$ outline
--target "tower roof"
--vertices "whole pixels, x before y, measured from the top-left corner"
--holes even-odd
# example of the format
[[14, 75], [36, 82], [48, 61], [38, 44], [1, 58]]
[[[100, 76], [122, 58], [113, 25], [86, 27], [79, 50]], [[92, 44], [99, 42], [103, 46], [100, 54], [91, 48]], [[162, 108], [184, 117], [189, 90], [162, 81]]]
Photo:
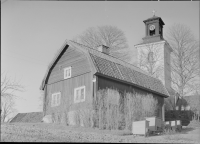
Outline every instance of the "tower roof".
[[160, 21], [162, 25], [166, 25], [165, 24], [161, 18], [161, 17], [154, 16], [152, 17], [147, 19], [143, 21], [145, 23], [149, 21], [158, 20]]

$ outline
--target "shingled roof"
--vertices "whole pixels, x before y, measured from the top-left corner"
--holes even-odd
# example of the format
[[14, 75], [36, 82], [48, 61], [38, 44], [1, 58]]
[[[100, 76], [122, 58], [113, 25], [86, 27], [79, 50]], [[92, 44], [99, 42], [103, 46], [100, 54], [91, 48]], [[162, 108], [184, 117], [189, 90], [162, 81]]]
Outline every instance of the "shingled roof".
[[[147, 90], [163, 96], [168, 97], [169, 95], [166, 89], [160, 80], [157, 79], [151, 76], [139, 68], [135, 66], [117, 58], [107, 54], [105, 54], [93, 48], [91, 48], [70, 40], [67, 40], [67, 45], [69, 45], [76, 48], [82, 49], [88, 52], [97, 71], [97, 74], [101, 74], [101, 75], [116, 79], [130, 84]], [[43, 81], [43, 85], [44, 83], [44, 82], [45, 78]]]
[[34, 123], [41, 122], [43, 117], [43, 112], [33, 112], [29, 113], [19, 113], [9, 122], [12, 123], [18, 122], [27, 123]]

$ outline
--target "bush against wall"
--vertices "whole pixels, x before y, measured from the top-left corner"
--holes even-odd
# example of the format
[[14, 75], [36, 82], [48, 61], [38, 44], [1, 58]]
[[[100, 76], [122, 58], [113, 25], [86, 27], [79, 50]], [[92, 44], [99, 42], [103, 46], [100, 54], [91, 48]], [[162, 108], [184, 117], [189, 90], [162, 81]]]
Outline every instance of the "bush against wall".
[[143, 116], [148, 117], [156, 116], [158, 108], [158, 101], [153, 98], [153, 96], [149, 94], [147, 95], [142, 97], [143, 114]]
[[117, 90], [107, 89], [103, 89], [105, 90], [100, 90], [97, 92], [97, 96], [94, 102], [95, 108], [95, 117], [94, 119], [96, 126], [100, 128], [101, 129], [118, 129], [119, 125], [119, 121], [121, 116], [120, 115], [119, 107], [120, 101], [119, 103], [120, 96], [119, 92]]
[[87, 127], [96, 127], [100, 129], [116, 130], [117, 129], [127, 129], [131, 130], [132, 122], [135, 121], [142, 120], [146, 117], [156, 116], [158, 102], [151, 94], [145, 95], [138, 94], [128, 93], [121, 94], [118, 90], [110, 89], [104, 89], [98, 91], [96, 96], [93, 100], [93, 106], [91, 103], [83, 104], [87, 107], [82, 107], [81, 103], [77, 105], [77, 110], [73, 111], [70, 111], [71, 103], [68, 105], [63, 105], [59, 106], [56, 110], [51, 109], [50, 114], [51, 112], [53, 123], [60, 123], [68, 125], [75, 125]]
[[93, 112], [91, 108], [86, 108], [82, 109], [78, 109], [75, 113], [75, 121], [76, 125], [80, 126], [89, 127], [93, 127]]
[[132, 122], [135, 121], [144, 120], [146, 116], [147, 117], [156, 116], [156, 114], [158, 107], [158, 103], [156, 99], [150, 94], [146, 95], [135, 94], [131, 93], [125, 93], [124, 100], [124, 115], [125, 125], [125, 129], [127, 129], [131, 130]]
[[100, 90], [97, 92], [97, 96], [94, 102], [95, 107], [94, 122], [95, 126], [101, 129], [130, 129], [131, 131], [131, 126], [133, 121], [143, 120], [146, 117], [156, 116], [156, 114], [158, 107], [158, 102], [152, 95], [148, 94], [149, 95], [144, 95], [129, 93], [124, 93], [122, 96], [117, 90], [109, 89], [103, 89], [105, 90]]

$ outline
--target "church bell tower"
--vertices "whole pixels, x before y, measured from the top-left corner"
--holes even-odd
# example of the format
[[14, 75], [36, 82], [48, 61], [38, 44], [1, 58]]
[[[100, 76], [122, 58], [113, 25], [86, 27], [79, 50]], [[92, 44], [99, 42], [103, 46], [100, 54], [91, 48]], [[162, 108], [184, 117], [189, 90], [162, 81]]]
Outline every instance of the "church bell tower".
[[159, 41], [163, 40], [163, 25], [165, 25], [161, 18], [154, 15], [156, 14], [154, 13], [153, 17], [152, 17], [148, 19], [143, 21], [145, 24], [145, 37], [143, 39], [144, 42], [148, 42]]
[[171, 62], [170, 54], [172, 51], [172, 49], [168, 43], [163, 37], [163, 26], [165, 25], [163, 21], [160, 17], [155, 16], [155, 11], [153, 11], [153, 17], [147, 19], [143, 21], [145, 25], [145, 36], [146, 37], [142, 38], [142, 43], [135, 45], [135, 47], [137, 50], [137, 66], [139, 67], [154, 77], [160, 79], [168, 91], [169, 93], [171, 90], [171, 65], [170, 60]]

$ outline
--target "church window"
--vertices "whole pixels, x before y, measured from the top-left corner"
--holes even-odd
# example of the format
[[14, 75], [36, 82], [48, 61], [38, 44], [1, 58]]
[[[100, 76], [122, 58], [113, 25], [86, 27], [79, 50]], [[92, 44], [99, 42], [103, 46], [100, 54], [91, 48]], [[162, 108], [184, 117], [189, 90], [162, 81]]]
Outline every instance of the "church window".
[[149, 52], [148, 55], [148, 62], [152, 63], [154, 61], [153, 56], [153, 52]]

